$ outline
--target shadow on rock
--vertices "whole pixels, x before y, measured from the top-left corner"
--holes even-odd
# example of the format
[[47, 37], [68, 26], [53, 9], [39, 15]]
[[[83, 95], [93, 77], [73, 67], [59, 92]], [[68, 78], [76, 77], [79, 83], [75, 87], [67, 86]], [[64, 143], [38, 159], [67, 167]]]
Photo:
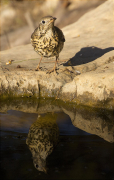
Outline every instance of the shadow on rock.
[[110, 47], [105, 49], [98, 48], [93, 46], [91, 47], [86, 47], [82, 48], [79, 52], [76, 53], [74, 57], [73, 57], [67, 62], [62, 65], [65, 66], [74, 66], [88, 63], [93, 61], [98, 58], [102, 56], [106, 53], [110, 51], [114, 50], [114, 47]]
[[47, 173], [46, 161], [47, 157], [51, 154], [55, 146], [57, 145], [59, 137], [59, 129], [56, 122], [57, 116], [56, 114], [52, 115], [52, 113], [47, 113], [46, 115], [42, 117], [43, 116], [38, 117], [36, 121], [32, 124], [29, 130], [28, 136], [26, 140], [26, 144], [27, 144], [32, 154], [33, 162], [34, 165], [37, 170], [42, 171], [46, 173]]

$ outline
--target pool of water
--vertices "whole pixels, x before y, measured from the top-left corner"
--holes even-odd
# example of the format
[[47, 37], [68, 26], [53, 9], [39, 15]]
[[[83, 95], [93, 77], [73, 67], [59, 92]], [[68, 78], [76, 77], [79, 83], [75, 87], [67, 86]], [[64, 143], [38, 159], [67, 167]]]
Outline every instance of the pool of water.
[[114, 120], [114, 116], [113, 111], [107, 111], [103, 109], [98, 109], [83, 107], [81, 107], [74, 105], [47, 100], [36, 101], [26, 100], [27, 101], [19, 100], [9, 100], [0, 104], [0, 121], [1, 127], [0, 131], [1, 141], [1, 171], [3, 179], [13, 179], [17, 180], [30, 179], [34, 180], [35, 179], [78, 179], [76, 180], [83, 179], [104, 179], [114, 179], [114, 162], [113, 164], [114, 159], [113, 136], [114, 128], [113, 124]]

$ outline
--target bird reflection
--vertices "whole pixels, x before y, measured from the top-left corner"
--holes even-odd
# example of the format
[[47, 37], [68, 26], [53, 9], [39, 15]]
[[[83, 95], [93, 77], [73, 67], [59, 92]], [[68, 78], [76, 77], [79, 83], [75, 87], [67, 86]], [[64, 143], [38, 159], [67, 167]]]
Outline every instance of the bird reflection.
[[57, 145], [59, 137], [59, 129], [56, 122], [57, 116], [57, 114], [48, 113], [44, 116], [38, 116], [37, 120], [32, 124], [29, 130], [28, 136], [26, 140], [26, 144], [27, 144], [32, 154], [33, 159], [33, 163], [36, 169], [40, 171], [47, 172], [46, 162], [46, 158], [51, 154], [55, 146]]

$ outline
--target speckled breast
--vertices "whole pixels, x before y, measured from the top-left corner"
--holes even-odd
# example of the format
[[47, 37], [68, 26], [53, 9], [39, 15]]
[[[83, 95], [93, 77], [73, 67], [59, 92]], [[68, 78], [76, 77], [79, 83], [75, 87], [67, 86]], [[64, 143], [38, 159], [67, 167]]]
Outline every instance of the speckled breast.
[[34, 45], [35, 43], [34, 49], [38, 54], [44, 57], [47, 57], [58, 56], [61, 51], [63, 48], [64, 42], [62, 42], [57, 39], [45, 37], [43, 37], [38, 40], [34, 40]]

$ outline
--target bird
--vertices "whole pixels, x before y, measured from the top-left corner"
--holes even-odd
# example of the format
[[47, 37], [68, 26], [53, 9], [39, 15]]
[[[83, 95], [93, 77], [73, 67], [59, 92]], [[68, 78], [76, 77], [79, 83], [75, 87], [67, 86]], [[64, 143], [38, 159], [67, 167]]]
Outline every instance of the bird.
[[64, 45], [65, 39], [65, 37], [62, 31], [58, 27], [54, 26], [54, 23], [57, 18], [50, 16], [46, 16], [42, 18], [41, 19], [41, 20], [38, 27], [35, 29], [31, 36], [31, 41], [30, 39], [32, 46], [33, 46], [35, 51], [41, 56], [41, 58], [38, 65], [37, 66], [35, 70], [37, 70], [36, 71], [40, 69], [40, 64], [43, 57], [54, 57], [55, 55], [56, 59], [55, 64], [52, 70], [49, 71], [50, 73], [54, 71], [54, 72], [56, 71], [56, 67], [57, 61], [59, 58], [59, 54], [62, 50]]
[[31, 125], [29, 131], [26, 141], [26, 143], [28, 147], [32, 154], [33, 163], [35, 168], [39, 171], [44, 171], [42, 172], [47, 173], [47, 168], [46, 161], [48, 156], [52, 153], [54, 149], [57, 145], [59, 141], [59, 130], [58, 126], [56, 122], [57, 116], [57, 114], [48, 113], [44, 115], [38, 115], [38, 117], [36, 121]]

